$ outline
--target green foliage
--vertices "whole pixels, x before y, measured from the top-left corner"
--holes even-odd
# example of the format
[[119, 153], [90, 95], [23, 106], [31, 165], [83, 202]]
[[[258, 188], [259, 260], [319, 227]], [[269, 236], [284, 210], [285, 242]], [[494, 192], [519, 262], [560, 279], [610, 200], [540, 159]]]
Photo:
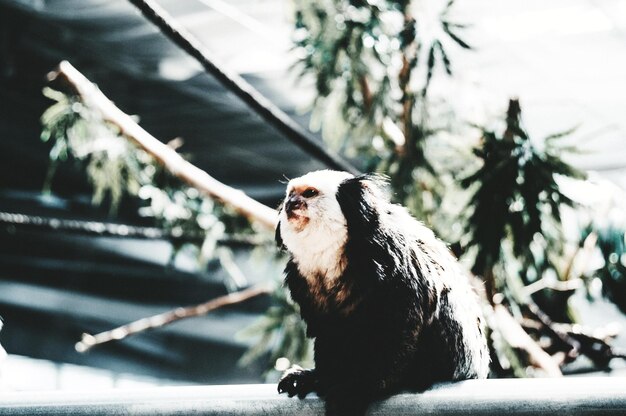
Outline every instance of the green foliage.
[[[437, 8], [437, 2], [403, 1], [348, 1], [334, 0], [309, 2], [296, 0], [296, 49], [301, 60], [296, 66], [303, 75], [313, 75], [317, 94], [313, 107], [312, 128], [320, 128], [327, 143], [350, 157], [356, 158], [367, 171], [376, 171], [389, 175], [396, 199], [443, 236], [461, 238], [455, 227], [467, 231], [460, 248], [464, 257], [473, 257], [472, 271], [486, 279], [489, 301], [499, 292], [515, 316], [520, 318], [525, 304], [532, 301], [525, 286], [549, 274], [566, 279], [566, 273], [559, 268], [563, 260], [563, 237], [561, 229], [561, 208], [573, 202], [560, 190], [558, 177], [583, 179], [584, 175], [560, 160], [560, 152], [568, 149], [557, 144], [559, 138], [569, 135], [571, 131], [554, 134], [534, 143], [523, 128], [518, 103], [513, 101], [506, 118], [506, 130], [501, 134], [484, 129], [481, 146], [473, 153], [481, 166], [471, 175], [455, 183], [451, 160], [440, 151], [446, 145], [443, 133], [450, 133], [454, 115], [443, 117], [430, 93], [437, 67], [449, 75], [454, 73], [449, 52], [451, 44], [466, 50], [471, 46], [459, 35], [466, 26], [454, 23], [449, 16], [453, 0]], [[491, 318], [493, 326], [490, 331], [494, 356], [502, 359], [501, 374], [524, 375], [529, 364], [527, 353], [512, 345]], [[465, 194], [462, 188], [471, 190], [466, 210], [468, 216], [457, 216]], [[453, 159], [463, 159], [465, 165], [474, 166], [474, 161], [465, 159], [460, 151]]]
[[[295, 0], [295, 50], [300, 60], [293, 66], [305, 78], [314, 78], [316, 93], [311, 122], [329, 145], [358, 161], [366, 171], [377, 171], [390, 176], [395, 198], [442, 235], [449, 238], [454, 227], [466, 231], [459, 245], [461, 254], [472, 261], [472, 271], [486, 280], [488, 296], [483, 303], [488, 324], [495, 372], [499, 375], [527, 376], [533, 360], [498, 325], [491, 302], [498, 295], [518, 321], [536, 298], [529, 295], [529, 284], [543, 283], [548, 274], [567, 280], [570, 272], [562, 271], [564, 239], [561, 228], [561, 208], [574, 204], [560, 189], [559, 177], [582, 179], [584, 175], [561, 160], [560, 153], [569, 149], [557, 143], [573, 131], [556, 133], [540, 141], [532, 141], [522, 124], [519, 102], [511, 100], [503, 133], [482, 128], [482, 141], [470, 161], [457, 152], [451, 159], [441, 152], [455, 116], [438, 113], [432, 91], [437, 69], [452, 76], [451, 48], [472, 49], [460, 34], [466, 26], [452, 22], [450, 15], [453, 2], [406, 0]], [[55, 141], [50, 154], [52, 165], [71, 158], [87, 165], [88, 178], [94, 186], [94, 202], [99, 203], [109, 194], [114, 208], [125, 193], [145, 199], [141, 214], [155, 218], [157, 224], [175, 234], [199, 233], [206, 236], [199, 259], [217, 256], [229, 271], [235, 266], [231, 256], [216, 248], [220, 237], [253, 232], [245, 220], [162, 172], [150, 157], [135, 147], [77, 99], [47, 89], [46, 94], [57, 102], [44, 114], [42, 139]], [[312, 361], [312, 348], [297, 308], [281, 287], [273, 295], [274, 303], [259, 321], [239, 335], [256, 339], [256, 344], [241, 360], [242, 366], [258, 359], [306, 364]], [[624, 229], [595, 230], [606, 265], [599, 272], [609, 297], [624, 306]], [[457, 182], [452, 172], [456, 167], [481, 164], [472, 174]], [[554, 336], [555, 330], [547, 323], [534, 320], [544, 333], [537, 330], [538, 338]], [[464, 216], [458, 216], [459, 200], [469, 196]], [[454, 194], [455, 207], [444, 204]], [[567, 292], [562, 307], [567, 309]], [[554, 316], [567, 315], [559, 310]], [[563, 345], [561, 337], [554, 345]]]
[[51, 164], [43, 190], [50, 192], [54, 173], [59, 162], [71, 160], [86, 164], [87, 176], [94, 189], [93, 202], [100, 205], [109, 194], [111, 203], [110, 208], [112, 213], [116, 211], [124, 193], [137, 194], [142, 184], [151, 182], [155, 167], [149, 156], [135, 147], [127, 140], [119, 135], [115, 127], [107, 123], [96, 113], [76, 98], [45, 87], [44, 95], [56, 102], [42, 114], [41, 121], [43, 126], [41, 137], [42, 141], [53, 141], [50, 153]]
[[[198, 254], [199, 268], [203, 267], [212, 258], [229, 259], [229, 253], [224, 253], [225, 248], [218, 249], [218, 243], [227, 236], [244, 236], [256, 233], [247, 221], [232, 210], [201, 194], [197, 189], [186, 186], [161, 168], [155, 159], [121, 135], [118, 128], [102, 119], [101, 115], [77, 98], [46, 87], [43, 94], [55, 102], [41, 116], [42, 128], [41, 140], [52, 142], [49, 172], [44, 189], [50, 192], [54, 173], [59, 163], [73, 161], [84, 167], [89, 181], [93, 187], [93, 203], [98, 205], [110, 200], [110, 211], [113, 215], [124, 196], [145, 200], [145, 205], [139, 211], [140, 215], [153, 218], [156, 225], [168, 231], [172, 238], [173, 250], [170, 264], [174, 261], [179, 250], [190, 243]], [[265, 247], [272, 239], [268, 233], [254, 242]], [[236, 273], [235, 266], [231, 265], [226, 269]], [[186, 236], [191, 239], [179, 238]]]
[[[414, 215], [428, 223], [440, 235], [449, 237], [456, 233], [449, 231], [460, 221], [468, 232], [466, 249], [475, 254], [473, 271], [486, 279], [490, 295], [502, 292], [513, 309], [521, 310], [516, 303], [529, 301], [523, 286], [541, 277], [547, 269], [555, 270], [552, 258], [561, 255], [560, 206], [572, 203], [560, 190], [556, 176], [582, 178], [581, 174], [563, 162], [558, 155], [561, 149], [554, 143], [570, 131], [552, 135], [542, 142], [542, 148], [531, 141], [521, 124], [519, 107], [508, 114], [506, 131], [500, 136], [491, 131], [483, 130], [483, 144], [474, 153], [483, 166], [458, 184], [446, 169], [454, 169], [439, 149], [448, 145], [442, 139], [444, 133], [451, 133], [450, 119], [435, 111], [430, 92], [437, 67], [452, 76], [453, 69], [449, 51], [451, 46], [472, 49], [460, 35], [465, 26], [452, 22], [450, 15], [453, 2], [394, 1], [300, 0], [295, 2], [295, 44], [300, 60], [295, 66], [302, 76], [313, 76], [317, 94], [313, 105], [312, 128], [321, 128], [323, 137], [329, 145], [360, 162], [366, 171], [376, 171], [389, 175], [396, 200], [409, 208]], [[502, 357], [518, 376], [524, 373], [528, 359], [506, 341], [496, 327], [491, 333], [496, 356]], [[469, 217], [455, 218], [458, 208], [453, 211], [443, 204], [443, 196], [455, 195], [456, 207], [464, 192], [457, 186], [475, 189], [468, 205]], [[273, 350], [274, 357], [282, 354], [293, 361], [290, 352]], [[265, 326], [267, 336], [281, 327]], [[458, 151], [454, 159], [464, 159]]]
[[[51, 167], [47, 183], [49, 192], [55, 168], [59, 163], [73, 161], [86, 171], [88, 180], [93, 186], [93, 204], [102, 204], [109, 194], [112, 214], [124, 196], [145, 201], [139, 210], [138, 215], [154, 218], [155, 225], [169, 232], [172, 238], [173, 249], [169, 264], [173, 264], [176, 255], [184, 247], [189, 247], [197, 253], [199, 269], [203, 269], [211, 259], [217, 259], [230, 278], [224, 282], [228, 290], [234, 291], [246, 284], [246, 280], [238, 266], [230, 249], [220, 243], [225, 240], [245, 241], [256, 246], [250, 256], [261, 266], [270, 263], [271, 274], [276, 272], [274, 264], [267, 260], [275, 257], [268, 252], [274, 252], [273, 236], [253, 229], [247, 220], [229, 208], [201, 194], [197, 189], [186, 186], [158, 165], [157, 161], [120, 134], [118, 130], [77, 97], [46, 88], [43, 93], [55, 102], [42, 116], [42, 141], [52, 141], [50, 156]], [[244, 364], [265, 355], [267, 349], [273, 362], [285, 355], [299, 362], [311, 361], [311, 346], [305, 335], [305, 327], [294, 304], [289, 300], [282, 286], [274, 297], [274, 304], [263, 319], [254, 326], [242, 332], [241, 336], [252, 336], [261, 332], [259, 343], [241, 359]]]
[[594, 274], [601, 280], [603, 292], [607, 297], [619, 307], [622, 312], [626, 313], [626, 227], [617, 223], [600, 224], [594, 223], [589, 226], [583, 233], [581, 242], [585, 240], [592, 232], [597, 236], [597, 244], [604, 262], [601, 268]]
[[295, 45], [300, 60], [295, 66], [302, 76], [311, 74], [315, 80], [316, 93], [311, 124], [314, 129], [322, 128], [322, 134], [327, 143], [351, 157], [357, 157], [367, 171], [378, 171], [389, 175], [397, 200], [410, 207], [417, 216], [424, 217], [434, 210], [441, 191], [435, 170], [426, 154], [427, 141], [441, 129], [430, 124], [428, 102], [428, 92], [436, 67], [441, 66], [448, 75], [452, 74], [452, 64], [447, 51], [451, 44], [467, 49], [471, 48], [458, 34], [465, 26], [451, 22], [449, 14], [454, 1], [438, 2], [377, 0], [365, 1], [341, 0], [324, 0], [318, 1], [296, 0], [295, 5]]
[[280, 284], [272, 296], [274, 303], [260, 319], [249, 327], [241, 331], [238, 336], [243, 339], [256, 339], [256, 344], [241, 357], [239, 364], [245, 366], [258, 359], [266, 359], [272, 366], [279, 359], [286, 358], [292, 363], [296, 363], [303, 366], [313, 366], [313, 353], [312, 344], [306, 336], [306, 325], [301, 318], [298, 306], [291, 300], [286, 291]]
[[[313, 104], [311, 127], [320, 130], [327, 144], [351, 157], [356, 157], [368, 171], [378, 171], [390, 176], [396, 198], [422, 219], [435, 210], [442, 189], [433, 166], [426, 154], [425, 144], [429, 138], [440, 131], [428, 122], [428, 92], [436, 66], [442, 65], [448, 75], [452, 74], [451, 63], [444, 45], [453, 43], [469, 50], [468, 45], [455, 33], [464, 26], [451, 23], [448, 14], [454, 1], [440, 4], [434, 15], [425, 15], [418, 1], [296, 0], [294, 41], [299, 60], [293, 67], [302, 77], [313, 76], [317, 95]], [[297, 310], [279, 288], [276, 303], [252, 330], [261, 340], [246, 356], [244, 362], [269, 354], [272, 363], [278, 358], [286, 358], [295, 363], [303, 363], [304, 353], [311, 350], [311, 343], [307, 339]], [[420, 26], [429, 27], [435, 20], [438, 30], [420, 31]]]
[[[560, 256], [562, 236], [560, 228], [560, 209], [562, 205], [572, 205], [572, 201], [560, 191], [557, 176], [581, 179], [584, 175], [561, 160], [559, 156], [560, 149], [553, 142], [567, 134], [554, 134], [544, 140], [546, 146], [542, 149], [530, 139], [521, 122], [521, 109], [517, 100], [511, 100], [507, 114], [505, 131], [501, 135], [489, 130], [483, 130], [482, 143], [474, 152], [483, 165], [475, 172], [461, 181], [461, 187], [475, 189], [468, 208], [471, 213], [467, 221], [468, 238], [467, 247], [476, 251], [472, 267], [472, 272], [485, 278], [492, 296], [497, 290], [502, 290], [497, 279], [495, 265], [507, 259], [507, 254], [518, 260], [521, 265], [519, 276], [526, 285], [541, 277], [548, 268], [552, 268], [551, 255]], [[503, 253], [508, 246], [512, 253]]]

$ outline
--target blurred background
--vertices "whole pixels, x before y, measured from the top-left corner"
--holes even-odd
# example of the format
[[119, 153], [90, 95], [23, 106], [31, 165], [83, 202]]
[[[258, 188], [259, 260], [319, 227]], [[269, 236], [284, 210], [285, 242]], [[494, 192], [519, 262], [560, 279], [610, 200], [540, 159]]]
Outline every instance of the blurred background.
[[[239, 76], [308, 131], [310, 139], [358, 170], [389, 174], [396, 198], [446, 240], [476, 278], [484, 280], [494, 377], [570, 374], [624, 375], [626, 274], [624, 192], [626, 185], [626, 82], [626, 3], [616, 0], [521, 1], [442, 1], [158, 0], [167, 18], [188, 30], [211, 54], [214, 64]], [[49, 81], [48, 74], [66, 59], [141, 126], [212, 177], [273, 208], [280, 203], [286, 180], [330, 164], [271, 125], [126, 0], [0, 0], [0, 314], [4, 321], [0, 342], [9, 354], [0, 368], [2, 388], [17, 390], [102, 388], [191, 383], [220, 384], [271, 381], [288, 362], [310, 361], [310, 351], [295, 309], [280, 290], [80, 353], [74, 348], [83, 333], [93, 334], [180, 306], [196, 304], [268, 281], [279, 282], [284, 261], [272, 246], [272, 233], [179, 180], [99, 114], [98, 109], [66, 85]], [[506, 326], [521, 328], [554, 365], [543, 369]]]

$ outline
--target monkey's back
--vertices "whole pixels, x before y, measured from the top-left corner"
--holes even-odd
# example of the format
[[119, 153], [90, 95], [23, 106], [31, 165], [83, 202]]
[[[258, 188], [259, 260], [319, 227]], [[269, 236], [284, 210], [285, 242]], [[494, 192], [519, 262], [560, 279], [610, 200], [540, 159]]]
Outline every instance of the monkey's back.
[[[486, 377], [488, 370], [488, 351], [482, 331], [482, 322], [475, 295], [463, 276], [448, 276], [443, 283], [437, 281], [443, 278], [438, 275], [415, 276], [410, 273], [377, 282], [373, 287], [348, 284], [344, 289], [350, 292], [343, 302], [357, 306], [347, 311], [342, 309], [340, 304], [331, 302], [323, 308], [314, 300], [304, 278], [298, 275], [297, 266], [288, 266], [287, 281], [294, 299], [300, 304], [302, 315], [308, 326], [308, 334], [315, 338], [315, 363], [322, 385], [333, 384], [346, 373], [379, 386], [378, 394], [405, 388], [421, 390], [438, 381]], [[350, 282], [355, 282], [352, 269], [347, 268], [345, 278]], [[393, 363], [388, 359], [394, 357]]]
[[[405, 233], [410, 230], [408, 239], [413, 241], [414, 259], [414, 266], [421, 270], [421, 274], [417, 274], [418, 278], [426, 279], [436, 291], [436, 306], [430, 323], [424, 324], [415, 355], [414, 372], [427, 373], [416, 377], [407, 373], [408, 378], [415, 377], [418, 383], [429, 385], [436, 381], [469, 379], [487, 377], [489, 370], [489, 354], [484, 331], [484, 323], [478, 297], [472, 288], [467, 276], [463, 273], [454, 257], [442, 241], [437, 238], [432, 231], [410, 217], [403, 219], [402, 223], [411, 226], [399, 231]], [[401, 210], [398, 215], [404, 215]]]

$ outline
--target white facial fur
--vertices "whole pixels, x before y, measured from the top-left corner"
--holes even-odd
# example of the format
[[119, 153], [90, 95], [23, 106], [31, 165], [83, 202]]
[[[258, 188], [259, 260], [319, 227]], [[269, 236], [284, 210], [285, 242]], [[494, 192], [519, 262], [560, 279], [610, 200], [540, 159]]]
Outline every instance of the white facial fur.
[[313, 188], [319, 192], [315, 197], [305, 198], [306, 207], [294, 211], [299, 217], [288, 218], [284, 204], [280, 214], [280, 230], [283, 243], [291, 254], [301, 274], [308, 279], [316, 279], [320, 277], [327, 281], [332, 281], [341, 275], [345, 267], [345, 263], [342, 258], [343, 248], [347, 239], [346, 221], [336, 198], [336, 193], [341, 182], [352, 177], [350, 173], [326, 170], [312, 172], [290, 181], [287, 187], [286, 200], [292, 192], [300, 193], [307, 189]]

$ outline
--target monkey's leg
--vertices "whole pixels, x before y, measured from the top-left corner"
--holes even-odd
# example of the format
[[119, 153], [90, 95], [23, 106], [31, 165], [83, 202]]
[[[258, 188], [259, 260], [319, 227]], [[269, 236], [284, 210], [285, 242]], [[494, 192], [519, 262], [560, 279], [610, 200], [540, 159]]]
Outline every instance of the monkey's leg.
[[311, 392], [316, 392], [318, 389], [319, 381], [315, 369], [304, 369], [298, 366], [294, 365], [283, 374], [278, 384], [278, 393], [287, 393], [290, 398], [296, 395], [301, 399]]

